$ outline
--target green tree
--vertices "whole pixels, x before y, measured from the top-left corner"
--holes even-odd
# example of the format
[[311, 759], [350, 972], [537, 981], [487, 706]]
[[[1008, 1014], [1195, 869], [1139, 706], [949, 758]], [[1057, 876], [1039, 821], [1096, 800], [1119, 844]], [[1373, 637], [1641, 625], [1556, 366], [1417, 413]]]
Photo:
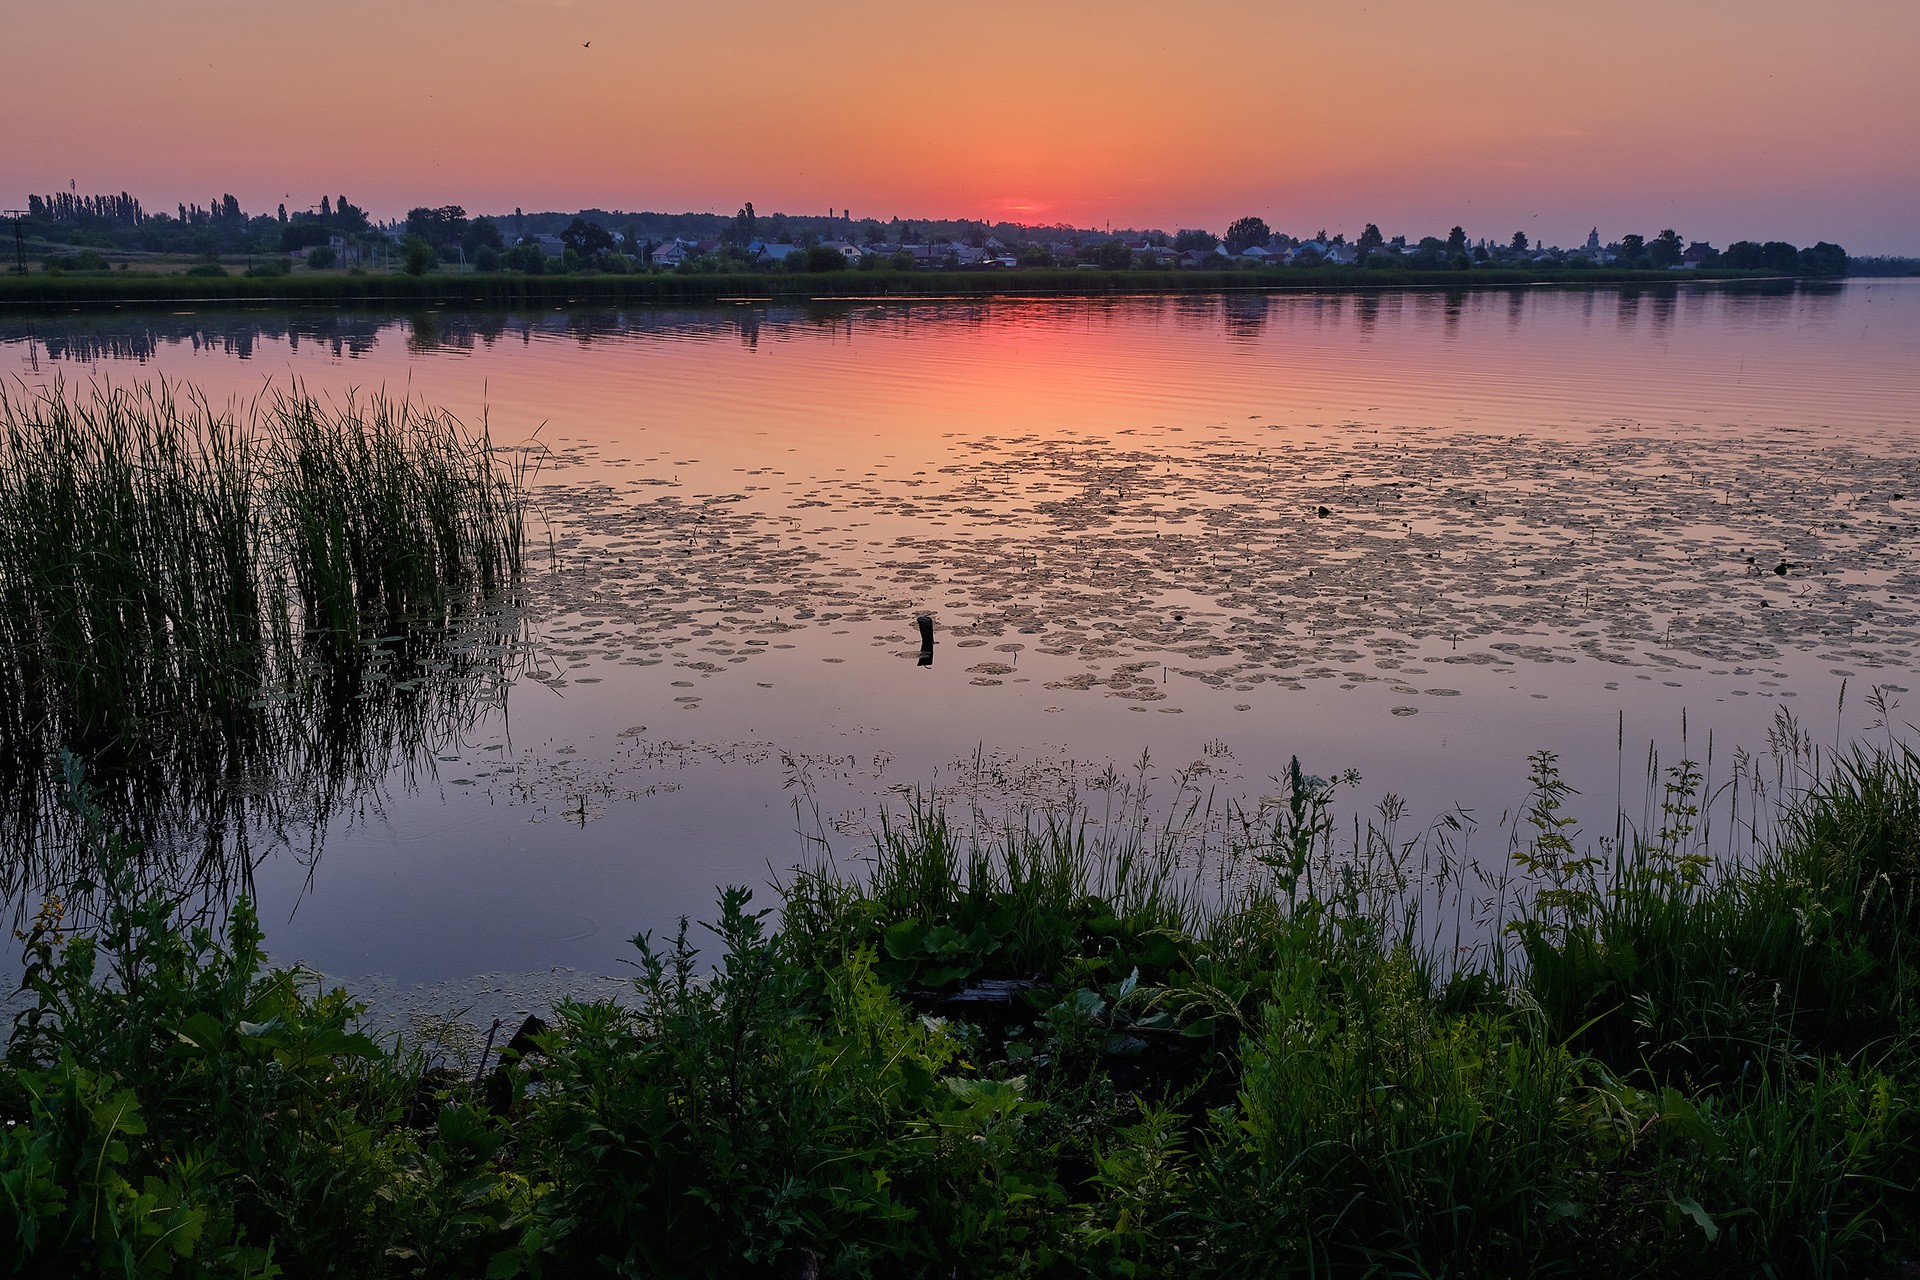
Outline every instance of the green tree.
[[473, 219], [460, 239], [461, 247], [471, 259], [482, 249], [490, 249], [496, 252], [503, 250], [505, 246], [504, 238], [498, 226], [489, 218], [481, 217]]
[[1117, 240], [1109, 240], [1098, 244], [1087, 246], [1080, 251], [1079, 257], [1084, 262], [1107, 270], [1123, 270], [1132, 266], [1132, 254], [1125, 244]]
[[1800, 266], [1800, 257], [1799, 250], [1791, 244], [1783, 241], [1769, 241], [1761, 247], [1761, 265], [1763, 269], [1783, 274], [1789, 274], [1797, 272]]
[[811, 273], [829, 272], [842, 270], [847, 266], [846, 259], [838, 249], [825, 245], [814, 245], [804, 251], [805, 270]]
[[1354, 245], [1362, 263], [1370, 255], [1382, 249], [1385, 243], [1384, 238], [1377, 225], [1369, 222]]
[[280, 250], [289, 253], [316, 246], [327, 245], [330, 234], [327, 227], [314, 215], [302, 212], [293, 214], [289, 222], [281, 228], [279, 243]]
[[1653, 266], [1664, 268], [1670, 268], [1680, 264], [1684, 251], [1682, 240], [1675, 230], [1669, 228], [1664, 230], [1651, 242], [1646, 246], [1647, 255]]
[[1213, 250], [1219, 243], [1218, 238], [1211, 233], [1202, 229], [1181, 229], [1175, 235], [1172, 248], [1180, 252]]
[[1229, 224], [1225, 238], [1226, 245], [1230, 253], [1237, 255], [1256, 245], [1264, 245], [1272, 235], [1270, 229], [1263, 219], [1255, 216], [1244, 216]]
[[537, 244], [523, 242], [515, 245], [506, 252], [503, 259], [504, 264], [508, 269], [520, 271], [530, 274], [540, 274], [546, 270], [546, 256]]
[[560, 235], [563, 244], [584, 260], [589, 260], [603, 254], [611, 252], [617, 247], [613, 235], [602, 226], [577, 215]]
[[418, 277], [433, 269], [438, 261], [438, 252], [428, 240], [417, 234], [408, 234], [402, 244], [402, 262], [405, 273]]
[[332, 218], [330, 225], [336, 231], [344, 235], [354, 235], [363, 234], [371, 229], [371, 222], [364, 209], [351, 204], [344, 195], [338, 195], [334, 201]]
[[1446, 250], [1451, 257], [1458, 257], [1465, 254], [1468, 246], [1467, 236], [1462, 226], [1456, 225], [1450, 229], [1446, 242]]
[[457, 204], [435, 208], [419, 207], [409, 210], [406, 222], [406, 233], [424, 240], [435, 249], [450, 249], [459, 243], [468, 226], [465, 209]]
[[731, 246], [743, 248], [757, 239], [757, 219], [753, 205], [750, 201], [741, 207], [722, 235], [723, 242]]
[[1525, 232], [1517, 231], [1513, 234], [1510, 245], [1511, 250], [1516, 253], [1526, 253], [1530, 246], [1529, 238]]
[[1809, 275], [1845, 275], [1848, 269], [1848, 256], [1841, 246], [1823, 241], [1799, 251], [1800, 268]]

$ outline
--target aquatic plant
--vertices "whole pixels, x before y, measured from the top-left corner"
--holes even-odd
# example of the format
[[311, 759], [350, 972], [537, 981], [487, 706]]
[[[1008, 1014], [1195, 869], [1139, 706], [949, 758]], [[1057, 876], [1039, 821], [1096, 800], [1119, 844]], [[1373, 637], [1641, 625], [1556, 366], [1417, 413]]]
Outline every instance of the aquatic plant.
[[349, 778], [379, 771], [454, 714], [463, 673], [480, 674], [483, 641], [515, 630], [510, 611], [500, 612], [520, 569], [524, 475], [480, 433], [471, 435], [447, 415], [384, 397], [323, 403], [296, 384], [230, 410], [162, 381], [136, 387], [0, 386], [0, 774], [8, 797], [0, 818], [9, 880], [34, 856], [69, 754], [85, 764], [100, 804], [139, 821], [135, 831], [148, 848], [167, 846], [170, 828], [193, 827], [212, 851], [274, 811], [258, 803], [296, 776], [319, 811]]

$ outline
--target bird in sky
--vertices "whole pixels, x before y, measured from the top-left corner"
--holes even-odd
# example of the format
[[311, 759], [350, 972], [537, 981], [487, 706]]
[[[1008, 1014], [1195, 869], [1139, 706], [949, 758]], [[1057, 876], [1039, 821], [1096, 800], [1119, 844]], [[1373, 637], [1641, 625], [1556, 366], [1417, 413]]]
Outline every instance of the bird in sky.
[[583, 42], [583, 48], [590, 48], [591, 41]]

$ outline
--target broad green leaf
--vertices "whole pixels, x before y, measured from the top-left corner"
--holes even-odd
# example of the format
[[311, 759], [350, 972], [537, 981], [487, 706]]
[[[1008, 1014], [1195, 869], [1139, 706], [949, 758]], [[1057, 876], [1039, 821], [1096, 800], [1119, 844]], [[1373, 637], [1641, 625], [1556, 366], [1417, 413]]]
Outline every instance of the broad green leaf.
[[1717, 1241], [1719, 1234], [1719, 1228], [1712, 1218], [1698, 1202], [1691, 1198], [1681, 1198], [1669, 1202], [1676, 1208], [1694, 1220], [1701, 1229], [1709, 1242]]

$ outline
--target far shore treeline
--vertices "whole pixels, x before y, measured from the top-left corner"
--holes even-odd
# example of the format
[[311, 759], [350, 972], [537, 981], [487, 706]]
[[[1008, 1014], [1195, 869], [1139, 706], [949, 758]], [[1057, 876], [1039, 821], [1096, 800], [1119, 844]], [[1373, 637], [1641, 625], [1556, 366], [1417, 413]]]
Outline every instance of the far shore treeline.
[[507, 302], [580, 297], [662, 303], [766, 295], [957, 292], [1091, 293], [1298, 286], [1491, 285], [1580, 280], [1628, 281], [1706, 276], [1826, 277], [1920, 273], [1920, 259], [1851, 259], [1839, 244], [1741, 240], [1721, 248], [1667, 230], [1603, 240], [1597, 227], [1572, 249], [1535, 242], [1523, 233], [1475, 239], [1457, 224], [1444, 235], [1388, 236], [1372, 222], [1351, 239], [1343, 232], [1292, 235], [1249, 215], [1218, 233], [1201, 228], [1103, 230], [968, 220], [855, 219], [844, 209], [826, 216], [758, 215], [750, 202], [732, 215], [591, 210], [470, 216], [462, 206], [418, 207], [403, 220], [380, 223], [343, 194], [324, 196], [311, 208], [250, 215], [233, 196], [155, 213], [125, 191], [117, 195], [33, 194], [7, 239], [13, 278], [0, 285], [0, 299], [18, 302], [263, 297]]
[[1153, 294], [1408, 289], [1465, 290], [1595, 286], [1668, 289], [1690, 282], [1759, 287], [1805, 287], [1805, 282], [1770, 280], [1766, 274], [1715, 269], [1684, 274], [1646, 270], [1598, 271], [1507, 269], [1460, 272], [1364, 271], [1350, 267], [1216, 271], [1121, 271], [1054, 268], [1002, 273], [880, 270], [821, 273], [527, 273], [508, 270], [484, 274], [328, 273], [262, 278], [244, 275], [210, 278], [154, 273], [0, 276], [0, 304], [301, 304], [326, 306], [404, 304], [491, 306], [598, 304], [677, 306], [774, 300], [1101, 297]]

